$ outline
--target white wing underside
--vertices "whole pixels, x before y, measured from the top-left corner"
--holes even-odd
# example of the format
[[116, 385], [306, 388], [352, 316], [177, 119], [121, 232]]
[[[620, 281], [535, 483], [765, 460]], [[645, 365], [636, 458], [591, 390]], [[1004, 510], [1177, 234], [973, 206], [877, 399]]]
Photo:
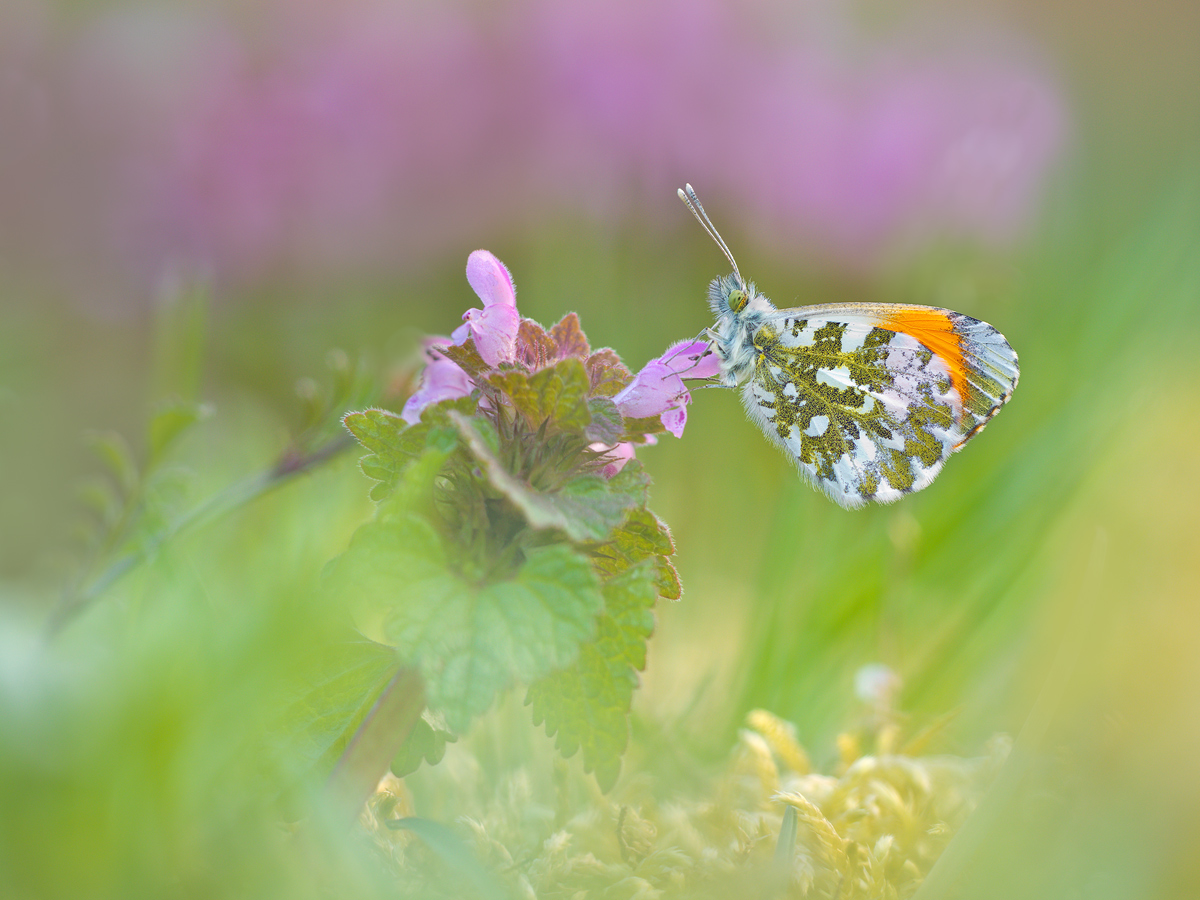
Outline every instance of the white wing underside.
[[[767, 380], [760, 369], [742, 385], [741, 396], [749, 417], [792, 458], [802, 474], [844, 507], [858, 507], [870, 500], [887, 503], [927, 486], [940, 471], [946, 459], [985, 424], [1011, 394], [1019, 373], [1016, 355], [1002, 335], [986, 323], [945, 310], [927, 309], [949, 317], [959, 341], [975, 412], [964, 410], [964, 400], [952, 386], [946, 361], [914, 338], [889, 326], [888, 314], [896, 308], [867, 303], [813, 306], [771, 311], [762, 318], [782, 335], [781, 346], [796, 354], [813, 345], [815, 332], [831, 323], [846, 326], [840, 337], [840, 354], [855, 354], [877, 328], [893, 334], [877, 356], [889, 373], [883, 389], [857, 382], [845, 365], [822, 365], [820, 354], [815, 354], [815, 383], [861, 398], [862, 407], [842, 408], [826, 403], [812, 384], [798, 383], [766, 354], [759, 361], [773, 376]], [[871, 414], [876, 405], [886, 412], [891, 434], [869, 434], [862, 429], [839, 427], [827, 439], [825, 456], [814, 460], [809, 443], [823, 437], [833, 418]], [[783, 435], [774, 418], [781, 398], [813, 415], [802, 433], [795, 424]], [[953, 412], [939, 424], [922, 423], [918, 432], [909, 411], [929, 410], [935, 403]], [[923, 441], [926, 448], [920, 459], [907, 450], [913, 439]], [[903, 454], [908, 470], [896, 476], [894, 462]]]

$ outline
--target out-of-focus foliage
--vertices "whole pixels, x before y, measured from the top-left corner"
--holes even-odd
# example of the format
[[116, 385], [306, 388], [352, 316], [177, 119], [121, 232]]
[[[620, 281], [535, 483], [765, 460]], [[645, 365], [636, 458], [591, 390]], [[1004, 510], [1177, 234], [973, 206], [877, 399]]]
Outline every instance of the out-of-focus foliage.
[[[753, 710], [723, 763], [678, 795], [666, 797], [643, 779], [631, 779], [612, 796], [597, 797], [566, 764], [545, 760], [546, 746], [525, 747], [529, 757], [517, 767], [485, 775], [474, 741], [451, 749], [444, 766], [417, 783], [385, 778], [363, 812], [362, 825], [379, 852], [393, 866], [404, 897], [457, 897], [471, 884], [468, 866], [483, 861], [492, 870], [491, 889], [495, 896], [552, 897], [597, 892], [610, 897], [712, 897], [750, 896], [867, 898], [911, 896], [976, 805], [1007, 756], [1010, 741], [997, 735], [983, 757], [909, 756], [894, 709], [871, 712], [865, 728], [838, 736], [840, 751], [827, 774], [812, 771], [791, 725], [763, 710]], [[453, 829], [432, 838], [420, 829], [422, 806], [427, 814], [458, 811]]]
[[[722, 790], [747, 712], [765, 707], [792, 724], [816, 771], [832, 773], [873, 728], [850, 692], [859, 667], [882, 660], [899, 675], [902, 733], [927, 740], [923, 749], [891, 747], [934, 768], [977, 754], [998, 731], [1013, 734], [1013, 750], [931, 870], [917, 897], [1178, 898], [1200, 894], [1193, 861], [1200, 770], [1195, 448], [1200, 442], [1194, 333], [1200, 325], [1197, 5], [1175, 0], [1154, 6], [998, 2], [967, 25], [947, 5], [615, 4], [593, 14], [584, 4], [84, 4], [0, 3], [0, 778], [0, 895], [16, 897], [396, 896], [408, 887], [377, 851], [470, 871], [481, 894], [544, 877], [585, 845], [533, 842], [590, 810], [596, 874], [628, 878], [654, 857], [665, 880], [691, 862], [670, 849], [674, 811], [733, 807]], [[466, 303], [461, 258], [486, 244], [520, 272], [524, 313], [547, 322], [578, 310], [594, 343], [614, 346], [633, 367], [706, 325], [703, 286], [726, 266], [673, 196], [682, 181], [696, 183], [745, 270], [780, 304], [865, 299], [936, 303], [997, 325], [1021, 354], [1022, 379], [1010, 406], [928, 490], [891, 507], [844, 513], [803, 486], [726, 391], [697, 392], [684, 438], [641, 451], [655, 511], [670, 525], [687, 594], [660, 609], [620, 780], [606, 801], [574, 759], [562, 766], [516, 696], [448, 746], [443, 722], [424, 721], [409, 758], [395, 808], [371, 807], [378, 820], [408, 816], [447, 830], [359, 831], [321, 812], [324, 769], [386, 670], [364, 660], [354, 700], [318, 708], [328, 726], [297, 735], [282, 727], [331, 663], [313, 649], [357, 638], [315, 585], [373, 511], [354, 453], [335, 453], [264, 492], [257, 478], [323, 448], [345, 410], [398, 405], [411, 392], [418, 335], [453, 330]], [[324, 376], [306, 383], [334, 346], [351, 350], [376, 395], [343, 405]], [[97, 583], [129, 549], [136, 559], [48, 643], [42, 627], [63, 596]], [[767, 862], [782, 824], [777, 804], [750, 857]], [[154, 470], [171, 476], [139, 506], [128, 489]], [[199, 308], [173, 302], [179, 284], [211, 284]], [[97, 462], [84, 433], [126, 436], [102, 441], [118, 472]], [[840, 839], [861, 840], [810, 794]], [[113, 530], [125, 509], [138, 509], [139, 530]], [[777, 773], [805, 768], [771, 747]], [[164, 441], [191, 412], [210, 414]], [[173, 412], [148, 436], [155, 409]]]

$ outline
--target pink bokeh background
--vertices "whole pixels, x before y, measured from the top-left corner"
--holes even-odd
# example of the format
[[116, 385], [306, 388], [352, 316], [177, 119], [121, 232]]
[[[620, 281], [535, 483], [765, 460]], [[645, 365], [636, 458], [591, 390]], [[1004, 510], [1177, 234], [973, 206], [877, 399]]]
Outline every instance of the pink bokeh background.
[[1017, 239], [1036, 212], [1044, 178], [1067, 139], [1067, 117], [1061, 90], [1034, 50], [996, 27], [912, 22], [870, 36], [834, 8], [698, 0], [600, 5], [543, 0], [475, 7], [357, 0], [331, 5], [267, 1], [241, 7], [182, 5], [117, 7], [69, 20], [39, 4], [16, 2], [0, 11], [0, 228], [10, 273], [52, 273], [57, 287], [88, 304], [135, 304], [169, 271], [196, 272], [235, 289], [284, 273], [292, 277], [353, 271], [399, 272], [430, 254], [461, 255], [466, 235], [550, 220], [563, 211], [616, 222], [676, 214], [674, 189], [687, 179], [707, 198], [737, 205], [767, 251], [799, 255], [833, 268], [868, 269], [887, 254], [941, 240], [993, 243]]

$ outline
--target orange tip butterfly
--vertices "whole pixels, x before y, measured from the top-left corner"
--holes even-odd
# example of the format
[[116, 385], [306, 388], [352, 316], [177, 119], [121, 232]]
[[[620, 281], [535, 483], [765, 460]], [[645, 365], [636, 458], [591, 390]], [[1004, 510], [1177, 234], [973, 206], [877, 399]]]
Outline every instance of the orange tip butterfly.
[[948, 457], [976, 435], [1011, 397], [1019, 376], [1018, 356], [1001, 333], [985, 322], [947, 309], [923, 306], [858, 302], [779, 309], [742, 277], [733, 257], [689, 184], [677, 192], [732, 265], [733, 273], [713, 280], [707, 295], [716, 321], [707, 334], [720, 361], [719, 381], [725, 386], [739, 388], [747, 414], [794, 462], [805, 477], [843, 507], [857, 508], [869, 501], [887, 503], [928, 486]]

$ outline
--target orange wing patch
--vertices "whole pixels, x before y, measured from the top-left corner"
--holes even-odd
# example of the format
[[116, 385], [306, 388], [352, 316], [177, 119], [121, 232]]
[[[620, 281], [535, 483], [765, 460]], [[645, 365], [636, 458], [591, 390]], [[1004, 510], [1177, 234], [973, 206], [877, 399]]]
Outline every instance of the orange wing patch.
[[935, 308], [891, 306], [882, 317], [886, 328], [912, 337], [937, 355], [947, 365], [952, 384], [962, 401], [963, 415], [968, 407], [969, 394], [972, 389], [969, 380], [970, 373], [964, 355], [961, 337], [956, 330], [954, 322], [947, 312]]

